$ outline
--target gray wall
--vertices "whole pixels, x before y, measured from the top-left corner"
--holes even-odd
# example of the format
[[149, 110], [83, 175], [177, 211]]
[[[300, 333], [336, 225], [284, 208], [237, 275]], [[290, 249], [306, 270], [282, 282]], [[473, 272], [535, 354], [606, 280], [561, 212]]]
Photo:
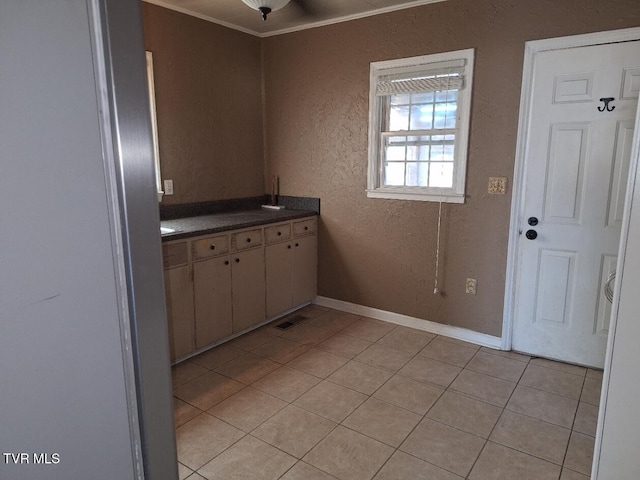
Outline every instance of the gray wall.
[[[154, 198], [153, 171], [148, 154], [148, 112], [139, 101], [119, 112], [111, 126], [119, 138], [115, 157], [121, 165], [108, 164], [104, 159], [111, 143], [102, 144], [89, 9], [85, 0], [3, 0], [0, 6], [0, 166], [0, 453], [27, 454], [29, 463], [14, 463], [10, 456], [0, 456], [0, 479], [61, 479], [130, 480], [141, 467], [139, 458], [133, 456], [136, 449], [149, 457], [149, 442], [137, 435], [137, 403], [148, 402], [143, 415], [155, 414], [156, 423], [171, 426], [167, 351], [162, 292], [157, 206], [141, 197]], [[100, 1], [115, 21], [107, 26], [124, 37], [137, 31], [139, 39], [128, 46], [124, 61], [134, 65], [139, 55], [140, 69], [144, 71], [141, 26], [138, 1]], [[138, 333], [152, 330], [143, 322], [155, 313], [159, 377], [148, 375]], [[133, 228], [126, 225], [136, 219], [125, 202], [110, 202], [115, 196], [115, 167], [124, 174], [117, 188], [120, 198], [137, 185], [139, 198], [132, 198], [139, 212], [152, 205], [151, 216]], [[126, 115], [142, 129], [147, 138], [135, 148], [125, 133], [116, 131]], [[165, 471], [152, 478], [177, 478], [173, 436], [167, 437]], [[144, 82], [144, 74], [132, 76], [125, 88], [110, 92], [112, 102], [124, 102], [121, 94]], [[123, 348], [122, 335], [130, 336], [128, 318], [138, 327], [133, 329], [133, 348]], [[147, 235], [150, 239], [147, 256], [138, 265], [140, 242]], [[114, 78], [124, 77], [122, 57], [110, 66]], [[163, 398], [164, 406], [155, 409], [149, 397], [154, 393]], [[34, 464], [33, 454], [47, 454], [48, 464]], [[121, 23], [125, 16], [138, 20], [138, 25]], [[113, 52], [123, 54], [122, 45], [113, 44]], [[152, 387], [142, 399], [143, 383]], [[119, 217], [125, 220], [121, 237]], [[134, 360], [139, 370], [134, 378]]]

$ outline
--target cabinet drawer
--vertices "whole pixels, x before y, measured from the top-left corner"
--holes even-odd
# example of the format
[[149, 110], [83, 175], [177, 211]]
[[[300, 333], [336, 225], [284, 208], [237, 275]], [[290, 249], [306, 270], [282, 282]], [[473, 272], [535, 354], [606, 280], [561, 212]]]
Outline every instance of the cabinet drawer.
[[313, 234], [316, 232], [317, 226], [317, 221], [316, 216], [312, 218], [295, 222], [293, 224], [293, 230], [294, 236], [298, 237]]
[[233, 251], [237, 251], [244, 250], [258, 246], [262, 245], [262, 229], [253, 230], [236, 233], [231, 235], [231, 246]]
[[223, 236], [218, 236], [206, 238], [194, 241], [192, 244], [192, 253], [195, 259], [201, 259], [213, 257], [229, 253], [229, 240], [228, 235], [221, 235]]
[[164, 269], [187, 265], [188, 261], [188, 251], [187, 242], [179, 242], [181, 243], [168, 244], [164, 244], [162, 249], [163, 253], [163, 263]]
[[286, 223], [265, 228], [265, 243], [268, 244], [276, 243], [278, 242], [287, 240], [291, 238], [291, 223]]

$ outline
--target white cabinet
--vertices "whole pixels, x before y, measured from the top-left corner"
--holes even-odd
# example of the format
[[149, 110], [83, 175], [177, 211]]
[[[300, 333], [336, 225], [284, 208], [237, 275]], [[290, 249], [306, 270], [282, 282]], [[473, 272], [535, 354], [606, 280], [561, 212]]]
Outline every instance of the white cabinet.
[[221, 342], [279, 315], [310, 302], [316, 295], [317, 261], [317, 240], [316, 233], [317, 219], [313, 217], [266, 226], [165, 243], [163, 247], [165, 271], [165, 289], [170, 335], [172, 361], [182, 360], [197, 351]]
[[164, 274], [166, 305], [170, 344], [170, 354], [172, 362], [191, 353], [195, 348], [194, 304], [193, 297], [193, 286], [188, 259], [188, 241], [163, 245]]
[[269, 232], [265, 228], [265, 236], [268, 244], [265, 249], [266, 305], [267, 318], [271, 318], [311, 301], [316, 296], [317, 282], [317, 239], [316, 230], [317, 222], [315, 218], [269, 227]]

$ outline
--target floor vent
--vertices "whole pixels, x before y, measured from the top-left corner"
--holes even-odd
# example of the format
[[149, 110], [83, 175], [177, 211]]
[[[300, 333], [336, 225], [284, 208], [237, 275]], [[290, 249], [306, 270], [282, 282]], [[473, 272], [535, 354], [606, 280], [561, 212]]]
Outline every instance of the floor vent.
[[286, 321], [282, 323], [277, 325], [276, 328], [283, 330], [289, 329], [290, 328], [295, 325], [295, 324], [307, 319], [308, 318], [301, 315], [295, 315]]

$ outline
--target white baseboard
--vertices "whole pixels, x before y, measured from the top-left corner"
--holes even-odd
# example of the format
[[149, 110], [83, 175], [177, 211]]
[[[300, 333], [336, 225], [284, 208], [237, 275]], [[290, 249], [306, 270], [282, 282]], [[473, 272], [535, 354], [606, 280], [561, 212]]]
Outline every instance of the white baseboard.
[[498, 350], [500, 350], [502, 345], [502, 338], [482, 333], [459, 327], [442, 324], [405, 315], [364, 306], [322, 296], [318, 296], [314, 299], [313, 303], [318, 305], [383, 321], [412, 328], [439, 335], [445, 336]]

